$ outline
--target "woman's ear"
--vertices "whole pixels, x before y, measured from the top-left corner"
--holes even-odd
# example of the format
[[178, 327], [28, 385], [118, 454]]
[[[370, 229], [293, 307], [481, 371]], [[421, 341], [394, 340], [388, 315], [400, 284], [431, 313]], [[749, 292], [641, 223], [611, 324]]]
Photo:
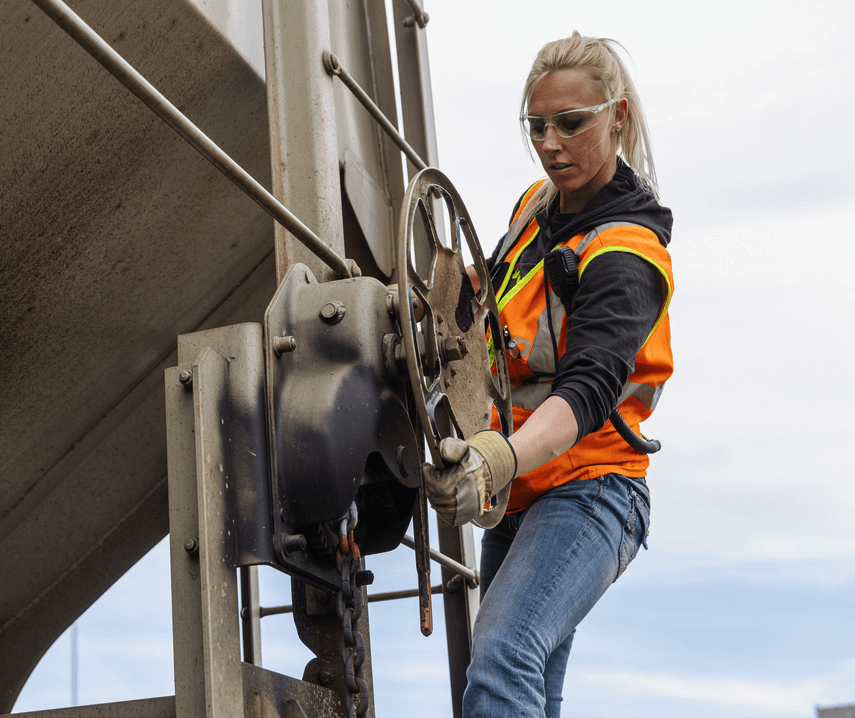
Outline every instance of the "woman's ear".
[[612, 123], [612, 133], [616, 133], [620, 131], [626, 123], [628, 115], [628, 101], [623, 97], [615, 106], [615, 111]]

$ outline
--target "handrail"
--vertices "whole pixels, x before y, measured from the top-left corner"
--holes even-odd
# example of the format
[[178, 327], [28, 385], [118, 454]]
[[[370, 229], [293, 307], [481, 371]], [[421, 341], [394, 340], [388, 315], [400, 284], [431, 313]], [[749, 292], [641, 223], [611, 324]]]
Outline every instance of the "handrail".
[[338, 77], [407, 157], [417, 169], [421, 170], [429, 167], [400, 133], [365, 91], [357, 82], [343, 67], [338, 57], [329, 51], [324, 51], [323, 56], [324, 67], [329, 75]]
[[[478, 587], [480, 580], [479, 572], [475, 569], [469, 568], [449, 557], [431, 548], [430, 553], [431, 559], [443, 566], [463, 577], [470, 588]], [[402, 543], [415, 551], [415, 542], [413, 537], [406, 535], [402, 538]]]

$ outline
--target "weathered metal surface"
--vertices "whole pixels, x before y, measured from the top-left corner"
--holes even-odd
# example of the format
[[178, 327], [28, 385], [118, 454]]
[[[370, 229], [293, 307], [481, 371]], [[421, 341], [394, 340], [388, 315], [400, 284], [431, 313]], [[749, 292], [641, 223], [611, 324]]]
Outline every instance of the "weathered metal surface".
[[[498, 311], [485, 260], [464, 204], [449, 180], [436, 169], [428, 168], [414, 177], [405, 194], [406, 212], [402, 217], [396, 249], [396, 264], [399, 277], [405, 277], [406, 301], [400, 301], [398, 314], [407, 363], [407, 371], [433, 463], [441, 468], [442, 462], [438, 447], [443, 437], [456, 436], [465, 439], [480, 430], [489, 428], [492, 409], [497, 411], [507, 435], [513, 427], [507, 359], [503, 351], [489, 353], [484, 329], [489, 326], [494, 338], [499, 336]], [[414, 228], [420, 225], [426, 229], [432, 260], [427, 271], [420, 271], [414, 266], [412, 248], [417, 239]], [[429, 207], [429, 197], [438, 193], [447, 207], [450, 242], [444, 245], [435, 229], [443, 220], [443, 214], [436, 215]], [[476, 294], [465, 267], [462, 251], [464, 240], [472, 255], [481, 288]], [[424, 307], [425, 317], [417, 324], [412, 307], [412, 297], [417, 297]], [[494, 356], [496, 374], [491, 373], [489, 367]], [[425, 351], [418, 350], [423, 339]]]
[[[227, 718], [244, 713], [238, 611], [234, 485], [231, 464], [229, 381], [228, 361], [211, 349], [205, 349], [190, 366], [184, 365], [166, 371], [170, 500], [170, 550], [173, 596], [173, 650], [175, 666], [176, 712], [183, 717]], [[180, 383], [180, 371], [189, 368], [194, 378], [190, 386]], [[187, 551], [194, 538], [199, 549]]]
[[[393, 0], [393, 4], [398, 70], [400, 80], [403, 123], [405, 135], [420, 157], [424, 159], [429, 166], [439, 166], [438, 157], [426, 33], [423, 24], [406, 22], [413, 17], [413, 8], [407, 0]], [[411, 177], [420, 169], [412, 165], [407, 168]]]
[[[406, 409], [404, 387], [387, 374], [383, 352], [383, 336], [398, 331], [386, 307], [387, 288], [380, 282], [366, 277], [319, 284], [305, 265], [295, 265], [276, 293], [265, 315], [267, 337], [294, 336], [296, 350], [279, 356], [267, 346], [269, 424], [271, 428], [275, 535], [303, 533], [321, 523], [341, 518], [355, 499], [360, 511], [357, 540], [365, 555], [395, 549], [409, 522], [420, 476], [419, 449]], [[334, 576], [331, 581], [315, 556], [294, 554], [279, 559], [293, 564], [306, 580], [320, 579], [333, 588], [339, 584]]]
[[178, 336], [178, 364], [185, 365], [192, 363], [208, 346], [229, 361], [229, 388], [228, 395], [231, 429], [232, 467], [236, 505], [237, 550], [236, 563], [240, 566], [271, 564], [275, 561], [271, 539], [273, 532], [269, 484], [267, 417], [263, 326], [259, 323], [245, 323]]
[[342, 278], [353, 274], [342, 257], [332, 250], [283, 205], [180, 111], [61, 0], [31, 0], [137, 97], [168, 124], [204, 157], [280, 224], [286, 228], [296, 239]]
[[[393, 7], [397, 62], [404, 134], [410, 144], [429, 166], [440, 167], [437, 148], [426, 31], [423, 24], [413, 21], [414, 9], [407, 0], [393, 0]], [[427, 271], [431, 260], [430, 248], [426, 242], [418, 242], [414, 248], [415, 264], [419, 271]], [[408, 161], [407, 170], [409, 180], [420, 170]], [[445, 228], [440, 228], [440, 237], [444, 237]]]
[[[316, 597], [319, 590], [296, 580], [291, 582], [294, 621], [299, 638], [315, 656], [305, 667], [302, 681], [328, 687], [338, 696], [345, 696], [348, 691], [342, 663], [342, 622], [336, 612], [334, 600], [324, 601], [322, 610], [318, 610]], [[368, 610], [364, 607], [356, 627], [365, 640], [366, 658], [362, 670], [364, 679], [369, 686], [373, 686], [373, 676], [370, 645], [370, 628]], [[372, 701], [366, 715], [371, 718], [376, 714]], [[344, 700], [342, 700], [342, 715], [344, 715]]]
[[[167, 533], [166, 450], [164, 441], [163, 370], [175, 363], [175, 335], [207, 326], [259, 319], [276, 283], [272, 259], [272, 222], [30, 3], [0, 0], [0, 118], [3, 128], [0, 212], [0, 338], [3, 348], [0, 379], [0, 575], [16, 575], [18, 580], [0, 582], [0, 711], [10, 710], [27, 676], [53, 641], [93, 602]], [[73, 7], [112, 45], [263, 184], [270, 183], [264, 82], [211, 19], [189, 2], [110, 3], [102, 0], [78, 0]]]
[[241, 619], [243, 654], [244, 662], [258, 666], [262, 666], [261, 633], [261, 614], [257, 566], [242, 566], [239, 570], [241, 601]]
[[[6, 139], [0, 181], [11, 189], [0, 201], [3, 250], [0, 256], [0, 324], [5, 355], [0, 363], [0, 403], [4, 408], [0, 445], [0, 572], [21, 577], [0, 586], [0, 710], [10, 709], [26, 677], [54, 638], [165, 534], [167, 515], [162, 371], [176, 363], [174, 336], [206, 328], [257, 320], [276, 286], [271, 221], [145, 110], [72, 43], [24, 3], [0, 0], [4, 23], [0, 24], [0, 114]], [[269, 185], [267, 106], [263, 80], [227, 35], [242, 15], [224, 1], [109, 3], [104, 0], [76, 0], [74, 8], [118, 51], [265, 187]], [[399, 153], [343, 88], [334, 89], [339, 171], [344, 173], [345, 194], [315, 192], [300, 172], [295, 190], [323, 203], [319, 211], [344, 211], [344, 246], [373, 276], [388, 279], [391, 247], [403, 185]], [[396, 123], [384, 5], [378, 2], [331, 3], [331, 46], [390, 120]], [[328, 690], [310, 685], [304, 699], [286, 698], [280, 679], [275, 694], [246, 693], [247, 665], [243, 667], [245, 710], [292, 716], [337, 715]], [[220, 636], [203, 636], [203, 620], [188, 622], [176, 634], [210, 652]], [[229, 679], [219, 687], [235, 699], [233, 657], [223, 659]], [[199, 553], [178, 552], [182, 560], [205, 560], [205, 536], [195, 538]], [[172, 699], [136, 702], [142, 711], [159, 710]], [[208, 572], [217, 572], [216, 556], [208, 550]], [[45, 525], [58, 540], [44, 542]], [[207, 603], [209, 616], [223, 608]], [[224, 638], [233, 644], [235, 627]]]
[[[337, 82], [332, 84], [335, 98], [339, 165], [343, 175], [343, 201], [346, 255], [357, 260], [365, 275], [388, 281], [393, 268], [392, 249], [405, 183], [399, 150], [346, 88]], [[392, 123], [397, 124], [397, 112], [391, 53], [385, 3], [360, 0], [356, 2], [329, 2], [331, 46], [323, 49], [336, 53], [355, 79]]]
[[431, 582], [429, 523], [429, 518], [426, 493], [422, 484], [419, 489], [413, 516], [413, 525], [414, 539], [413, 543], [408, 543], [409, 536], [403, 536], [403, 543], [414, 549], [418, 588], [420, 620], [420, 630], [425, 637], [433, 633], [432, 593]]
[[[338, 254], [344, 255], [344, 238], [341, 210], [341, 198], [336, 131], [336, 112], [331, 79], [326, 74], [321, 63], [321, 53], [330, 47], [329, 11], [326, 3], [300, 0], [263, 0], [264, 35], [273, 193], [281, 201]], [[281, 281], [294, 263], [300, 262], [311, 267], [320, 278], [329, 279], [335, 276], [303, 248], [293, 242], [290, 232], [279, 226], [276, 231], [277, 281]]]
[[247, 718], [265, 718], [266, 714], [258, 709], [265, 704], [277, 712], [277, 718], [338, 718], [343, 715], [343, 706], [337, 695], [328, 688], [265, 670], [253, 665], [243, 664], [244, 703], [247, 708]]
[[[175, 705], [175, 700], [173, 696], [153, 698], [104, 704], [72, 707], [42, 711], [15, 713], [13, 718], [176, 718]], [[0, 718], [9, 718], [6, 714]]]

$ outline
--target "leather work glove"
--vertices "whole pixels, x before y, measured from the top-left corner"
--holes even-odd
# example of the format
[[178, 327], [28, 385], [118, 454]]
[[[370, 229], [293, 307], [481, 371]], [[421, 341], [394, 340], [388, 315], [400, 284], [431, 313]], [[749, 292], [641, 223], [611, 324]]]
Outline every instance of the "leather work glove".
[[[504, 514], [510, 492], [510, 485], [517, 469], [517, 459], [512, 446], [501, 432], [493, 430], [477, 432], [467, 441], [456, 438], [444, 438], [439, 445], [439, 453], [446, 465], [443, 471], [426, 462], [422, 468], [426, 492], [431, 504], [445, 522], [454, 526], [460, 526], [471, 521], [485, 528], [490, 528], [498, 523]], [[498, 493], [498, 506], [485, 513], [484, 506]]]

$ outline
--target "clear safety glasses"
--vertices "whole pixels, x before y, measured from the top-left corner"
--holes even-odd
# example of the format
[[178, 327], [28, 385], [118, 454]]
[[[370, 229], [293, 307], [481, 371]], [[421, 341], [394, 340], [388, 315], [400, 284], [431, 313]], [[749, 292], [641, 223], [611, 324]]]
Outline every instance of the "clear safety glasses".
[[544, 117], [533, 115], [524, 116], [520, 118], [525, 131], [533, 141], [539, 142], [545, 139], [547, 127], [552, 126], [559, 136], [563, 138], [570, 138], [592, 129], [596, 124], [596, 117], [601, 111], [622, 99], [618, 97], [599, 105], [580, 109], [568, 110]]

